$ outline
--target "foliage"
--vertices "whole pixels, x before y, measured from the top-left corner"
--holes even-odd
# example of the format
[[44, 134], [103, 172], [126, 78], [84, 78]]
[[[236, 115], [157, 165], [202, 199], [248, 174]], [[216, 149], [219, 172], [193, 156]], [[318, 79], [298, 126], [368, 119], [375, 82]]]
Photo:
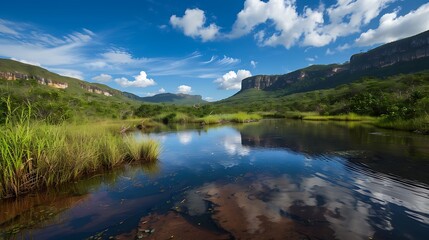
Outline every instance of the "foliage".
[[34, 113], [31, 105], [24, 107], [12, 108], [10, 102], [6, 100], [7, 113], [4, 124], [0, 126], [0, 198], [18, 195], [30, 191], [71, 181], [100, 170], [112, 168], [123, 162], [140, 161], [154, 161], [159, 156], [159, 143], [150, 140], [141, 142], [130, 142], [127, 138], [123, 139], [117, 127], [114, 132], [110, 125], [94, 124], [79, 125], [65, 124], [52, 125], [45, 121], [34, 121], [32, 116]]

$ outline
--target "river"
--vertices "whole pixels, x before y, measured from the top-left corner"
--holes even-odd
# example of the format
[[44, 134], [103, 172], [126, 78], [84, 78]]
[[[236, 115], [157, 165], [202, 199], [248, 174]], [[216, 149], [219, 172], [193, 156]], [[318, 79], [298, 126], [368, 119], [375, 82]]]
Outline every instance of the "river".
[[215, 126], [198, 126], [148, 133], [137, 132], [131, 133], [138, 139], [153, 138], [161, 141], [162, 151], [158, 163], [146, 165], [127, 165], [109, 172], [43, 192], [25, 196], [16, 200], [4, 200], [0, 202], [0, 238], [51, 239], [217, 239], [426, 239], [429, 235], [429, 136], [397, 131], [383, 130], [357, 123], [325, 122], [312, 122], [289, 120], [264, 120], [258, 123]]

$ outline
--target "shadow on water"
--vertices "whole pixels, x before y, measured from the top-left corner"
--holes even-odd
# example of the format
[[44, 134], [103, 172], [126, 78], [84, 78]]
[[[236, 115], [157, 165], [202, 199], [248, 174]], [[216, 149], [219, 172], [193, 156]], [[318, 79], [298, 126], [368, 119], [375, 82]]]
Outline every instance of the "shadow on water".
[[371, 126], [352, 122], [329, 122], [268, 120], [261, 124], [255, 124], [251, 126], [245, 125], [239, 128], [241, 135], [242, 145], [252, 148], [284, 148], [291, 151], [312, 156], [325, 155], [329, 158], [329, 156], [337, 156], [342, 157], [354, 163], [369, 167], [373, 170], [399, 176], [403, 178], [429, 183], [429, 140], [428, 136], [421, 135], [405, 132], [392, 131], [375, 128]]
[[[32, 231], [26, 231], [25, 229], [37, 228], [42, 228], [54, 225], [54, 226], [70, 220], [70, 215], [67, 210], [75, 208], [79, 208], [79, 204], [94, 200], [94, 196], [90, 196], [95, 192], [100, 193], [105, 189], [115, 189], [122, 192], [124, 187], [120, 185], [123, 180], [128, 180], [141, 172], [143, 172], [151, 176], [159, 173], [159, 166], [157, 162], [152, 162], [145, 164], [139, 164], [127, 165], [106, 173], [100, 173], [91, 177], [73, 183], [60, 185], [60, 186], [36, 193], [28, 194], [16, 199], [5, 199], [0, 201], [0, 239], [19, 238], [32, 236]], [[71, 220], [85, 222], [85, 218]], [[87, 218], [87, 220], [93, 221], [93, 219]]]
[[143, 131], [133, 133], [136, 139], [154, 138], [161, 142], [163, 150], [158, 163], [150, 165], [128, 165], [119, 169], [39, 194], [29, 195], [17, 200], [9, 200], [0, 202], [0, 237], [10, 238], [59, 239], [110, 239], [170, 239], [219, 239], [422, 239], [429, 234], [429, 137], [403, 132], [388, 131], [355, 123], [290, 121], [286, 120], [265, 120], [258, 123], [223, 126], [177, 125], [156, 129], [149, 133]]

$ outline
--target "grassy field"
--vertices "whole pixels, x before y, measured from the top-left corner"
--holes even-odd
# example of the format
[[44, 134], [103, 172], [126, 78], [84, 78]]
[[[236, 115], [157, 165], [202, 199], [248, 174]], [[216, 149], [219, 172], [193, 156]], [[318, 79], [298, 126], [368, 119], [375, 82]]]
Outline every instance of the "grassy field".
[[147, 162], [156, 161], [160, 152], [160, 144], [152, 140], [140, 142], [120, 132], [119, 124], [101, 123], [77, 125], [66, 123], [54, 125], [41, 121], [31, 120], [32, 110], [31, 106], [26, 108], [10, 109], [6, 117], [5, 124], [0, 125], [0, 198], [11, 197], [38, 189], [56, 185], [74, 180], [101, 170], [110, 169], [120, 164], [131, 162]]

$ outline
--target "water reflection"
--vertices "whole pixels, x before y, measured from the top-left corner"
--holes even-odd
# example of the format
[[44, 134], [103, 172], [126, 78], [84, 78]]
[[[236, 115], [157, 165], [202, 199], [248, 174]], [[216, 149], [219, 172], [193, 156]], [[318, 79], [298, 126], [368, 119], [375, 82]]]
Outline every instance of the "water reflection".
[[[0, 203], [0, 210], [13, 209], [4, 219], [1, 228], [11, 223], [26, 224], [26, 219], [37, 219], [35, 211], [58, 208], [40, 224], [27, 224], [29, 229], [20, 232], [18, 236], [40, 239], [52, 238], [75, 239], [87, 238], [97, 233], [105, 239], [115, 235], [122, 239], [134, 239], [140, 236], [162, 239], [172, 236], [194, 238], [204, 235], [208, 239], [422, 239], [429, 234], [429, 158], [428, 137], [399, 132], [384, 131], [356, 124], [352, 125], [275, 120], [242, 125], [208, 127], [193, 129], [183, 127], [174, 131], [146, 134], [136, 133], [134, 137], [142, 140], [149, 137], [162, 141], [163, 150], [157, 164], [143, 166], [128, 166], [123, 170], [85, 180], [70, 186], [79, 186], [79, 191], [60, 191], [49, 197], [42, 197], [34, 204], [17, 204], [14, 209], [11, 204]], [[157, 229], [153, 232], [139, 232], [139, 230]]]
[[226, 136], [222, 139], [223, 145], [225, 148], [226, 152], [230, 155], [234, 156], [235, 155], [244, 156], [249, 155], [250, 149], [251, 148], [242, 145], [242, 141], [241, 136], [239, 133], [233, 133], [233, 134]]
[[192, 133], [190, 132], [178, 132], [177, 135], [178, 138], [180, 143], [184, 145], [185, 145], [189, 144], [192, 140]]

